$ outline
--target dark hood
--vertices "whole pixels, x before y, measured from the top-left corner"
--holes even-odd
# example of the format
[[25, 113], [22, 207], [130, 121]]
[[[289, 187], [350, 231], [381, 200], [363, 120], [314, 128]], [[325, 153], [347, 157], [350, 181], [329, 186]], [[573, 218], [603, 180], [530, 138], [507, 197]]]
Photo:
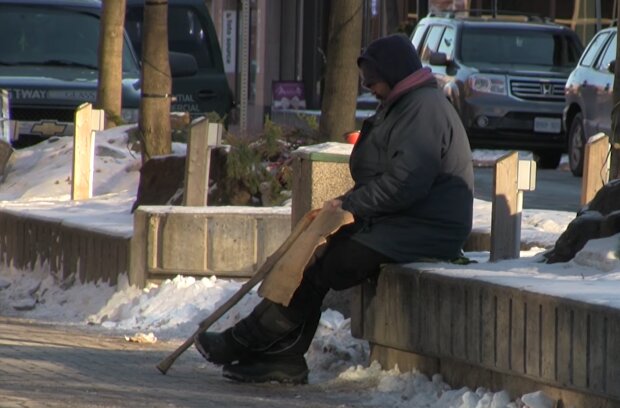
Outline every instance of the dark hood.
[[380, 38], [370, 43], [358, 59], [357, 63], [360, 68], [362, 63], [369, 66], [371, 70], [375, 72], [392, 88], [399, 82], [422, 67], [420, 60], [414, 47], [409, 38], [401, 34], [396, 34]]

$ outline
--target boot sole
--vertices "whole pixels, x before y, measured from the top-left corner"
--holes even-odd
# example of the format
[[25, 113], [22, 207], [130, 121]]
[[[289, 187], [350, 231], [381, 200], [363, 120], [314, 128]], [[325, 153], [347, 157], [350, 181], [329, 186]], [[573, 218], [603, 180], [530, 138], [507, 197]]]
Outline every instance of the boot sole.
[[307, 370], [301, 373], [293, 375], [277, 370], [272, 371], [268, 374], [258, 375], [246, 375], [232, 371], [230, 371], [230, 368], [224, 367], [222, 375], [226, 378], [240, 382], [251, 383], [256, 383], [277, 382], [281, 383], [299, 385], [308, 383], [308, 372]]

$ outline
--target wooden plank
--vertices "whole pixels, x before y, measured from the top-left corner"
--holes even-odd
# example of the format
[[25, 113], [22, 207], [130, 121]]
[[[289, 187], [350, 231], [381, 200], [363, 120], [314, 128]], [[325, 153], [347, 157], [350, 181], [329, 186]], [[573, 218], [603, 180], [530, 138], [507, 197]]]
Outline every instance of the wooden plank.
[[541, 348], [541, 377], [547, 380], [555, 382], [557, 380], [556, 369], [556, 357], [557, 353], [556, 344], [556, 305], [553, 301], [542, 299], [541, 303], [542, 309], [541, 320], [542, 318], [542, 323], [541, 327], [542, 331], [541, 335], [542, 339]]
[[417, 317], [414, 312], [415, 310], [413, 306], [418, 300], [413, 296], [414, 286], [412, 277], [410, 273], [406, 276], [400, 271], [393, 273], [387, 273], [382, 275], [386, 278], [382, 282], [384, 286], [381, 290], [383, 303], [385, 312], [383, 316], [384, 324], [378, 326], [384, 328], [384, 332], [380, 336], [377, 332], [376, 338], [382, 337], [390, 340], [383, 344], [391, 344], [399, 348], [406, 349], [410, 349], [416, 345], [412, 340], [412, 334], [416, 331], [414, 328], [417, 323]]
[[573, 331], [572, 326], [572, 311], [570, 307], [565, 305], [559, 305], [557, 309], [557, 381], [563, 386], [570, 386], [572, 383], [572, 336]]
[[439, 323], [438, 321], [439, 329], [439, 351], [442, 356], [452, 356], [452, 318], [451, 314], [452, 308], [451, 285], [445, 282], [440, 282], [438, 291], [439, 295], [438, 303], [439, 309]]
[[184, 196], [183, 202], [185, 206], [207, 206], [210, 163], [210, 158], [211, 152], [208, 139], [209, 122], [203, 116], [192, 122], [187, 148], [187, 153]]
[[496, 317], [497, 313], [497, 298], [489, 288], [482, 288], [481, 292], [482, 296], [482, 317], [481, 321], [482, 327], [482, 332], [481, 340], [482, 344], [481, 351], [481, 359], [484, 366], [491, 368], [495, 367], [496, 357], [496, 328], [497, 321]]
[[606, 184], [609, 178], [609, 160], [607, 159], [609, 148], [609, 137], [602, 133], [599, 133], [590, 137], [585, 146], [584, 153], [584, 162], [582, 182], [581, 205], [585, 205], [591, 201], [599, 190]]
[[497, 318], [496, 341], [496, 367], [503, 370], [510, 370], [510, 359], [511, 345], [513, 338], [511, 323], [512, 307], [512, 299], [509, 293], [502, 291], [496, 291], [497, 297]]
[[72, 200], [78, 200], [87, 199], [92, 197], [92, 185], [94, 166], [94, 146], [95, 148], [94, 134], [92, 131], [92, 105], [89, 103], [84, 103], [77, 108], [75, 115], [75, 123], [74, 140], [73, 157], [71, 195]]
[[588, 388], [595, 392], [603, 393], [606, 391], [607, 363], [607, 318], [601, 313], [590, 313], [590, 319], [588, 341], [589, 352], [588, 365], [588, 376], [587, 380]]
[[541, 319], [542, 311], [540, 303], [534, 299], [530, 299], [527, 303], [526, 307], [527, 313], [526, 324], [525, 328], [526, 332], [525, 341], [526, 356], [525, 369], [525, 374], [533, 376], [541, 376], [541, 358], [542, 336], [542, 324]]
[[518, 174], [518, 152], [512, 152], [502, 157], [495, 163], [493, 183], [494, 188], [492, 200], [491, 241], [490, 260], [493, 261], [518, 258], [520, 251], [520, 225], [521, 221], [519, 205]]
[[466, 353], [466, 319], [467, 302], [465, 296], [465, 287], [461, 285], [456, 284], [452, 286], [452, 310], [451, 314], [452, 322], [452, 355], [456, 358], [461, 359], [465, 359]]
[[573, 313], [573, 320], [572, 333], [573, 343], [572, 350], [573, 372], [573, 385], [574, 385], [583, 389], [587, 388], [587, 369], [588, 347], [588, 311], [584, 308], [574, 308]]
[[432, 355], [437, 355], [439, 351], [439, 292], [438, 285], [427, 275], [422, 275], [420, 279], [420, 289], [422, 294], [421, 311], [421, 319], [422, 331], [425, 335], [421, 338], [422, 349], [425, 354]]
[[511, 331], [511, 335], [510, 366], [511, 370], [520, 374], [524, 374], [525, 370], [526, 350], [525, 351], [526, 339], [526, 304], [524, 298], [519, 293], [512, 296]]
[[481, 363], [481, 350], [482, 346], [481, 342], [482, 318], [482, 311], [481, 292], [478, 284], [474, 284], [472, 285], [468, 285], [466, 292], [466, 323], [465, 327], [466, 333], [466, 357], [469, 362], [476, 364]]
[[608, 315], [607, 346], [607, 359], [606, 382], [606, 392], [611, 395], [617, 398], [620, 397], [620, 317], [617, 313]]

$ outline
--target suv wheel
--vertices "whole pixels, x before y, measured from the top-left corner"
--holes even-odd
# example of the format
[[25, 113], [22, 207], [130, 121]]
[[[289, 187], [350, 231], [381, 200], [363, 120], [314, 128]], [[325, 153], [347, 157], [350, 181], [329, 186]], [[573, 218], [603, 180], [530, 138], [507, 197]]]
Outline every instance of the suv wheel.
[[538, 151], [533, 153], [537, 156], [537, 165], [542, 169], [555, 169], [558, 167], [561, 160], [562, 152], [557, 150], [547, 150], [543, 151]]
[[573, 119], [569, 130], [568, 143], [568, 152], [570, 169], [574, 176], [581, 177], [583, 173], [585, 144], [586, 142], [585, 132], [583, 122], [583, 117], [581, 113], [577, 113]]

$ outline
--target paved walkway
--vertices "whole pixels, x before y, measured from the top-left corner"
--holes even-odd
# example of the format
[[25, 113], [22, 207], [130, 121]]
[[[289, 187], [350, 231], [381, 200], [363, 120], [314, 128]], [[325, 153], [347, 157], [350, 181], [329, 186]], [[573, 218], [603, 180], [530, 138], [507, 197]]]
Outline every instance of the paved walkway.
[[156, 369], [156, 364], [180, 344], [163, 342], [148, 344], [129, 343], [120, 337], [113, 337], [82, 328], [57, 327], [16, 319], [0, 318], [0, 408], [27, 407], [137, 407], [283, 407], [336, 407], [345, 408], [359, 406], [354, 402], [347, 402], [345, 397], [320, 385], [290, 386], [278, 384], [237, 384], [221, 377], [219, 368], [205, 362], [192, 347], [179, 358], [165, 376]]

